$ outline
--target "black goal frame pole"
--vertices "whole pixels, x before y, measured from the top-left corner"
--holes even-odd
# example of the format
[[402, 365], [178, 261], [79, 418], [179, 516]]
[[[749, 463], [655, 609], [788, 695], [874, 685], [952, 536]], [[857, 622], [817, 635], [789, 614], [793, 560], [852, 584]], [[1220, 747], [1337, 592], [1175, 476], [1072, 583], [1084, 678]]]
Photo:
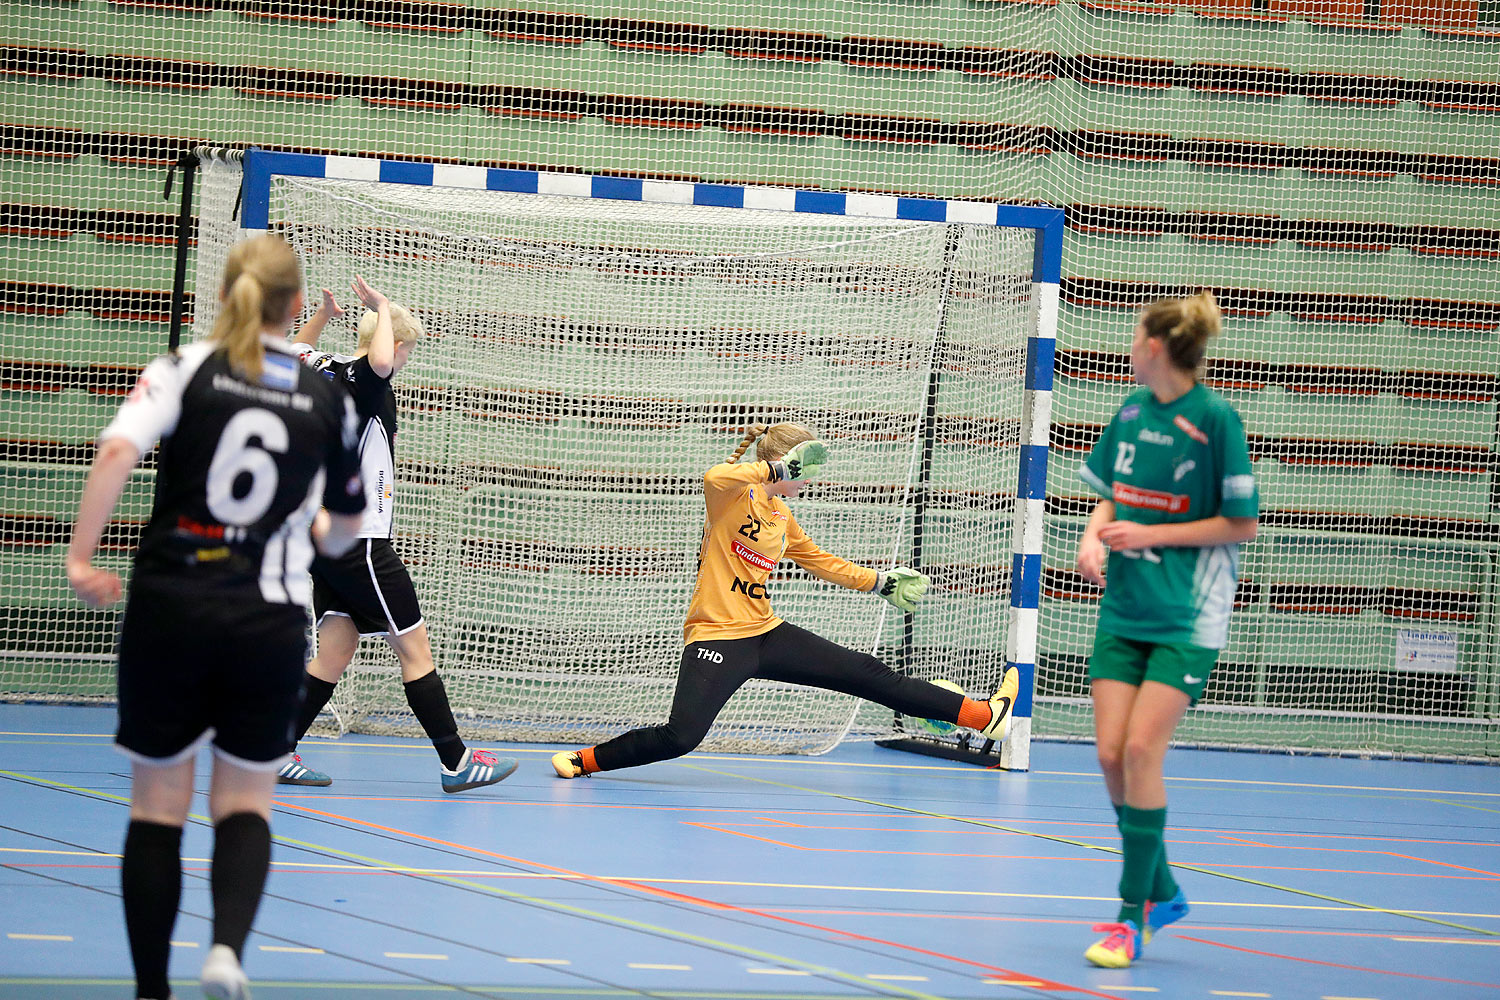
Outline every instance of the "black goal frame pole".
[[180, 199], [174, 243], [175, 251], [174, 271], [170, 307], [169, 352], [174, 352], [180, 347], [184, 313], [186, 309], [186, 293], [185, 286], [189, 252], [195, 242], [195, 218], [193, 214], [193, 197], [197, 172], [203, 159], [220, 159], [226, 161], [241, 161], [244, 154], [242, 150], [225, 147], [200, 145], [182, 152], [168, 169], [163, 194], [163, 200], [170, 199], [176, 174], [180, 170], [182, 175]]

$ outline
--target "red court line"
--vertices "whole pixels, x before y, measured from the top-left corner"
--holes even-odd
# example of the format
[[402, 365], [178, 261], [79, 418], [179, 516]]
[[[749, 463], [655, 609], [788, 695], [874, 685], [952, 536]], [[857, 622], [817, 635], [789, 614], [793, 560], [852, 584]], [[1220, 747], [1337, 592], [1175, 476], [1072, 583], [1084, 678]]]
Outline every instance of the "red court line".
[[[798, 913], [808, 915], [827, 915], [914, 919], [1076, 925], [1093, 925], [1098, 920], [1080, 920], [988, 914], [965, 914], [949, 912], [907, 912], [892, 910], [849, 910], [776, 907], [767, 911], [778, 913]], [[1416, 940], [1451, 941], [1452, 937], [1422, 936], [1392, 932], [1364, 932], [1238, 925], [1194, 925], [1193, 930], [1238, 933], [1295, 936], [1367, 938], [1385, 940]], [[1163, 937], [1182, 936], [1174, 932]]]
[[1176, 934], [1179, 939], [1244, 953], [1302, 963], [1368, 973], [1458, 985], [1473, 986], [1500, 990], [1500, 983], [1490, 983], [1461, 980], [1341, 963], [1306, 958], [1241, 947], [1182, 934]]
[[[443, 801], [470, 807], [533, 807], [602, 810], [713, 813], [731, 815], [747, 815], [767, 820], [765, 807], [678, 806], [564, 802], [545, 800], [471, 798], [463, 800], [433, 796], [385, 796], [317, 795], [304, 793], [279, 796], [279, 802], [293, 797], [325, 802], [333, 801], [427, 803]], [[1427, 838], [1403, 838], [1296, 832], [1266, 831], [1263, 835], [1387, 843], [1412, 843], [1496, 848], [1498, 843]], [[865, 817], [890, 820], [890, 813], [823, 810], [786, 810], [783, 815], [848, 818]], [[1117, 836], [1116, 824], [1065, 820], [1027, 819], [1027, 825], [1096, 829]], [[1220, 837], [1238, 835], [1249, 837], [1257, 835], [1246, 831], [1201, 828], [1171, 827], [1173, 834], [1196, 833]], [[973, 835], [1030, 836], [1027, 830], [1017, 827], [1014, 831], [974, 828], [962, 831], [937, 830], [916, 832], [961, 832]], [[994, 823], [994, 817], [979, 815], [966, 817], [955, 814], [951, 816], [912, 815], [913, 822], [940, 819]], [[903, 828], [875, 828], [844, 826], [819, 826], [812, 829], [861, 831], [887, 829], [900, 832]], [[1222, 845], [1222, 840], [1199, 841], [1169, 840], [1169, 844]], [[779, 821], [790, 826], [805, 825]]]
[[[1338, 848], [1300, 848], [1296, 845], [1270, 844], [1248, 839], [1255, 836], [1287, 838], [1334, 839], [1353, 842], [1431, 844], [1435, 845], [1498, 848], [1500, 843], [1429, 838], [1410, 838], [1272, 831], [1264, 831], [1259, 834], [1230, 830], [1171, 827], [1170, 832], [1177, 834], [1197, 833], [1214, 835], [1215, 839], [1197, 841], [1178, 838], [1166, 840], [1170, 844], [1196, 846], [1224, 846], [1226, 841], [1268, 848], [1338, 850]], [[757, 814], [756, 818], [783, 826], [835, 832], [890, 832], [928, 834], [962, 833], [975, 836], [1032, 836], [1031, 832], [1018, 826], [1014, 830], [975, 828], [960, 830], [944, 829], [912, 830], [907, 827], [836, 825], [797, 823]], [[1024, 821], [1028, 826], [1055, 826], [1097, 829], [1115, 836], [1117, 831], [1115, 824], [1029, 819]], [[869, 815], [889, 819], [889, 814], [802, 812], [793, 811], [786, 814], [852, 817]], [[992, 817], [965, 817], [954, 815], [950, 818], [966, 822], [973, 819], [992, 824]], [[675, 809], [694, 812], [692, 807], [632, 807], [623, 808]], [[934, 815], [912, 815], [913, 820], [951, 817]], [[728, 809], [723, 812], [742, 813], [750, 810]], [[590, 808], [611, 808], [611, 806], [586, 806]], [[712, 807], [702, 811], [719, 811]]]
[[1440, 866], [1455, 868], [1464, 871], [1473, 872], [1494, 878], [1500, 878], [1500, 873], [1461, 865], [1455, 863], [1426, 858], [1417, 857], [1393, 852], [1377, 852], [1386, 854], [1391, 857]]
[[651, 895], [664, 897], [711, 909], [738, 913], [816, 931], [836, 937], [855, 940], [922, 955], [981, 970], [994, 975], [1026, 980], [1041, 989], [1072, 992], [1105, 1000], [1123, 1000], [1116, 996], [1062, 983], [996, 966], [902, 943], [794, 919], [767, 912], [666, 890], [630, 880], [600, 877], [437, 838], [339, 814], [284, 802], [278, 799], [273, 802], [283, 807], [378, 830], [420, 842], [426, 842], [592, 881], [625, 887]]
[[1492, 871], [1435, 859], [1422, 857], [1391, 851], [1361, 848], [1323, 847], [1307, 845], [1292, 845], [1267, 843], [1236, 838], [1229, 838], [1232, 843], [1276, 851], [1317, 851], [1325, 853], [1353, 854], [1386, 857], [1457, 869], [1490, 878], [1500, 878], [1500, 872]]
[[[748, 833], [721, 825], [698, 821], [684, 821], [684, 825], [751, 840], [790, 850], [814, 853], [891, 856], [896, 857], [935, 857], [998, 860], [1019, 860], [1082, 863], [1115, 863], [1119, 860], [1113, 855], [1106, 857], [1089, 856], [1073, 857], [1038, 856], [966, 852], [900, 851], [877, 848], [856, 848], [804, 845]], [[1230, 864], [1219, 862], [1179, 861], [1180, 864], [1190, 864], [1222, 870], [1281, 871], [1354, 875], [1370, 875], [1406, 878], [1492, 881], [1500, 878], [1500, 874], [1454, 865], [1448, 866], [1481, 873], [1476, 875], [1439, 875], [1430, 873], [1326, 868], [1319, 867]], [[1348, 853], [1407, 859], [1415, 861], [1425, 860], [1389, 852], [1348, 849]], [[1256, 845], [1271, 849], [1302, 850], [1295, 847], [1278, 848], [1274, 845]], [[1343, 849], [1318, 849], [1342, 852]]]

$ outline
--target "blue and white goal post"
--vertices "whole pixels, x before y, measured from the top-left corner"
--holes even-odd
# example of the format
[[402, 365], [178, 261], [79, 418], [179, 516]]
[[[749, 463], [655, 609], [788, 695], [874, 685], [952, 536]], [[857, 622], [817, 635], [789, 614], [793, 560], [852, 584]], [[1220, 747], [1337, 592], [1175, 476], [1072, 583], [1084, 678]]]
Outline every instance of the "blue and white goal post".
[[[821, 225], [813, 217], [837, 217], [828, 223], [828, 247], [855, 239], [846, 235], [867, 226], [872, 232], [882, 226], [900, 229], [903, 223], [911, 223], [910, 229], [936, 230], [940, 248], [946, 231], [948, 260], [951, 262], [954, 232], [993, 228], [1012, 232], [986, 238], [1016, 249], [1006, 251], [1005, 306], [1013, 309], [1015, 319], [1002, 321], [1013, 324], [1014, 334], [1008, 334], [1008, 392], [1021, 399], [1019, 414], [1014, 412], [1014, 403], [1008, 403], [1012, 411], [1003, 416], [1008, 429], [1003, 439], [994, 434], [968, 434], [962, 444], [979, 453], [984, 450], [978, 445], [994, 441], [996, 450], [985, 452], [992, 463], [988, 470], [994, 485], [987, 517], [998, 533], [997, 550], [985, 553], [985, 582], [1005, 577], [1005, 556], [1009, 552], [1009, 605], [1006, 609], [1001, 587], [984, 582], [975, 583], [972, 587], [960, 588], [989, 600], [994, 611], [990, 650], [976, 656], [975, 663], [989, 657], [983, 669], [986, 674], [997, 674], [1002, 654], [998, 637], [1003, 629], [1005, 640], [1003, 644], [1003, 662], [1020, 670], [1022, 688], [1014, 707], [1012, 730], [1002, 745], [994, 746], [970, 734], [969, 737], [917, 738], [916, 742], [932, 742], [938, 755], [1002, 766], [1012, 770], [1027, 770], [1038, 645], [1038, 621], [1043, 575], [1044, 510], [1049, 451], [1051, 395], [1058, 321], [1064, 211], [1056, 207], [1013, 206], [963, 200], [940, 200], [853, 192], [836, 192], [630, 178], [358, 157], [306, 155], [250, 149], [244, 156], [237, 238], [276, 228], [279, 232], [297, 228], [273, 213], [273, 182], [285, 187], [306, 182], [285, 180], [290, 178], [323, 179], [312, 183], [341, 182], [333, 186], [339, 190], [355, 187], [344, 182], [362, 182], [383, 189], [430, 189], [434, 193], [399, 196], [429, 200], [435, 197], [435, 191], [453, 192], [460, 205], [466, 197], [483, 200], [482, 192], [505, 192], [508, 197], [523, 195], [551, 196], [551, 198], [586, 199], [599, 206], [601, 217], [614, 211], [642, 215], [644, 208], [611, 208], [606, 206], [629, 201], [643, 205], [695, 207], [697, 210], [754, 210], [758, 220], [774, 213], [795, 213], [802, 221], [788, 220], [784, 225], [803, 228]], [[876, 637], [885, 629], [888, 636], [895, 616], [882, 602], [850, 601], [848, 597], [829, 598], [824, 595], [837, 590], [821, 583], [819, 594], [810, 590], [806, 600], [817, 607], [811, 614], [800, 614], [801, 604], [780, 613], [796, 612], [821, 632], [827, 626], [831, 637], [839, 633], [842, 621], [837, 615], [870, 615]], [[866, 366], [870, 370], [862, 376], [870, 381], [855, 388], [849, 402], [829, 405], [827, 412], [815, 411], [809, 416], [826, 430], [828, 422], [837, 422], [839, 405], [849, 412], [875, 410], [875, 398], [887, 389], [877, 378], [890, 379], [890, 373], [902, 367], [883, 362]], [[798, 742], [802, 737], [789, 737], [787, 745], [792, 750], [819, 752], [850, 736], [881, 738], [882, 734], [861, 731], [857, 724], [851, 730], [852, 715], [841, 723], [836, 718], [827, 725], [832, 740]], [[996, 510], [1003, 512], [1009, 490], [1003, 484], [1009, 474], [994, 476], [994, 462], [1014, 460], [1019, 451], [1013, 518], [994, 516]], [[935, 308], [937, 331], [921, 341], [921, 350], [931, 350], [928, 360], [930, 371], [937, 368], [938, 344], [943, 339], [942, 325], [950, 321], [941, 317], [952, 310], [942, 303]], [[868, 432], [869, 412], [860, 412], [860, 418], [866, 422], [830, 439], [847, 442], [850, 449], [861, 447], [861, 442], [879, 437]], [[539, 738], [553, 732], [544, 718], [547, 709], [539, 706], [536, 717], [509, 738]], [[934, 423], [938, 422], [929, 400], [924, 421], [919, 406], [902, 427], [926, 425], [927, 452], [930, 453]], [[899, 263], [872, 268], [869, 261], [878, 251], [867, 251], [854, 266], [865, 268], [861, 277], [881, 278], [901, 268]], [[955, 632], [957, 646], [973, 646], [963, 641], [972, 632], [974, 621], [983, 618], [970, 609], [970, 605], [954, 604], [954, 614], [970, 623], [970, 633]], [[965, 690], [973, 697], [988, 697], [989, 691], [980, 689], [994, 684], [999, 677], [963, 677]], [[504, 639], [497, 639], [490, 659], [481, 667], [499, 677], [504, 671], [496, 664], [504, 662], [506, 647]], [[777, 608], [782, 609], [782, 602], [803, 600], [797, 587], [802, 584], [777, 582]], [[974, 305], [955, 305], [953, 309], [964, 310], [962, 322], [980, 323], [974, 318], [983, 308], [991, 308], [998, 315], [1000, 306], [976, 308]], [[675, 674], [677, 655], [664, 648], [660, 653], [663, 669], [669, 675]], [[1022, 335], [1025, 337], [1024, 391], [1019, 387], [1020, 373], [1015, 369]], [[891, 732], [882, 735], [903, 737], [901, 743], [913, 742], [904, 738], [912, 735], [915, 726], [903, 729], [898, 719]], [[436, 644], [458, 627], [447, 628], [440, 620], [431, 627]], [[592, 608], [608, 598], [591, 594], [570, 595], [566, 599], [587, 601]], [[817, 706], [797, 708], [801, 721], [819, 718]], [[561, 473], [548, 482], [561, 483], [563, 489], [584, 488]], [[776, 256], [769, 252], [745, 255], [750, 268], [761, 266], [755, 262]], [[587, 235], [559, 237], [559, 243], [569, 247], [588, 240]], [[551, 649], [568, 641], [553, 635], [547, 643], [536, 644], [535, 649]], [[538, 307], [535, 311], [556, 317], [566, 311], [561, 306]], [[925, 476], [925, 455], [908, 463], [921, 472], [901, 474]], [[955, 518], [974, 517], [968, 524], [978, 524], [978, 515], [971, 511], [952, 516], [945, 524], [958, 523]], [[513, 609], [494, 608], [496, 620], [514, 621], [509, 616]], [[941, 579], [928, 596], [947, 600]], [[927, 496], [925, 485], [911, 491], [905, 502], [910, 507], [913, 496]], [[930, 614], [927, 603], [916, 614], [919, 630], [931, 624], [923, 624], [923, 614]], [[651, 251], [657, 255], [648, 259], [656, 264], [671, 257], [671, 252]], [[525, 393], [511, 393], [509, 406], [522, 405], [514, 400], [524, 397], [523, 401], [532, 398]], [[746, 311], [738, 306], [725, 308], [725, 314], [740, 317]], [[484, 343], [508, 343], [506, 335], [490, 336]], [[643, 301], [638, 312], [653, 312], [656, 304]], [[825, 368], [858, 368], [859, 364], [825, 364]], [[657, 428], [673, 422], [665, 417], [650, 425]], [[910, 558], [910, 549], [898, 550], [897, 559]], [[320, 283], [315, 275], [309, 274], [309, 287], [315, 288]], [[1029, 252], [1029, 298], [1025, 274], [1028, 264], [1025, 254]], [[589, 394], [587, 386], [572, 390], [583, 397]], [[725, 725], [733, 725], [732, 713], [726, 708]], [[805, 376], [808, 382], [823, 378], [825, 373]], [[531, 265], [512, 267], [510, 273], [527, 270]], [[477, 455], [484, 450], [482, 442], [470, 451]], [[880, 285], [880, 279], [851, 284]], [[661, 329], [672, 330], [670, 320], [660, 323]], [[1015, 425], [1019, 422], [1019, 448], [1016, 447]], [[469, 646], [484, 646], [469, 635]], [[671, 609], [680, 622], [682, 607]], [[580, 404], [574, 399], [570, 404], [575, 415]], [[901, 446], [921, 450], [921, 442]], [[619, 383], [598, 388], [621, 390]], [[815, 316], [808, 319], [809, 329], [819, 321]], [[454, 218], [463, 216], [445, 215], [452, 229]], [[682, 463], [691, 466], [686, 448]], [[847, 454], [851, 463], [858, 457], [850, 450]], [[212, 267], [206, 260], [200, 264], [200, 270]], [[912, 529], [909, 519], [904, 529], [910, 536]], [[849, 712], [845, 698], [839, 711]], [[601, 361], [601, 371], [606, 370], [611, 362]], [[516, 669], [541, 670], [525, 664]], [[201, 279], [198, 285], [201, 300], [204, 285]], [[947, 278], [942, 295], [949, 295]], [[200, 301], [201, 311], [212, 306]], [[805, 312], [816, 313], [817, 307], [808, 307]], [[512, 731], [502, 728], [496, 731], [503, 735]], [[912, 342], [904, 345], [909, 357]], [[278, 206], [286, 196], [277, 194]], [[684, 588], [692, 586], [690, 579], [683, 583]], [[479, 615], [471, 609], [468, 613], [471, 618]], [[788, 720], [793, 729], [799, 720]], [[878, 236], [871, 238], [872, 245], [879, 242]], [[950, 551], [954, 547], [933, 544]], [[956, 622], [954, 628], [961, 629], [964, 623]], [[503, 678], [494, 682], [504, 688]], [[805, 723], [818, 728], [823, 723]], [[387, 257], [400, 255], [382, 251]], [[701, 520], [701, 498], [697, 501]], [[779, 225], [773, 218], [767, 225]], [[504, 308], [491, 309], [496, 312], [506, 312]], [[888, 637], [884, 649], [892, 646]], [[455, 526], [452, 531], [469, 530]], [[593, 209], [583, 209], [586, 217]], [[508, 244], [501, 238], [497, 246]], [[846, 603], [835, 606], [834, 599]], [[963, 424], [962, 414], [955, 421]], [[558, 530], [569, 530], [565, 523]], [[340, 285], [347, 288], [347, 278]], [[880, 288], [873, 289], [876, 294], [882, 293]], [[825, 336], [823, 342], [835, 341]], [[675, 405], [685, 405], [680, 398]], [[680, 655], [680, 638], [676, 640]], [[683, 432], [661, 431], [662, 434]], [[514, 623], [513, 628], [526, 628]], [[341, 200], [342, 196], [334, 196], [333, 200]], [[722, 329], [715, 334], [725, 336]], [[482, 546], [484, 539], [474, 542]], [[548, 599], [559, 600], [556, 594]], [[482, 581], [475, 582], [482, 589]]]

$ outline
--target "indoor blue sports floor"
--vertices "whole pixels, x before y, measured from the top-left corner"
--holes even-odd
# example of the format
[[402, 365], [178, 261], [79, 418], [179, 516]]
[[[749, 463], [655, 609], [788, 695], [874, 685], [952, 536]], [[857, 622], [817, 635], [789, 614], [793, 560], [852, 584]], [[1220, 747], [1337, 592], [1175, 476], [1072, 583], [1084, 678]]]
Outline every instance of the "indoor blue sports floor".
[[[1030, 773], [1012, 774], [855, 744], [821, 758], [703, 755], [583, 780], [557, 780], [547, 760], [554, 747], [510, 747], [522, 767], [502, 785], [450, 796], [439, 791], [436, 755], [423, 741], [355, 736], [303, 743], [307, 760], [336, 779], [331, 788], [280, 788], [273, 820], [273, 872], [244, 958], [256, 998], [485, 997], [843, 998], [1238, 997], [1308, 1000], [1500, 999], [1500, 768], [1183, 750], [1168, 754], [1169, 851], [1194, 912], [1156, 938], [1131, 970], [1097, 970], [1082, 959], [1093, 923], [1114, 918], [1118, 838], [1089, 745], [1035, 743]], [[57, 1000], [134, 996], [120, 906], [118, 860], [127, 816], [128, 762], [112, 749], [113, 710], [0, 704], [0, 997]], [[171, 967], [179, 999], [200, 996], [195, 980], [209, 937], [206, 801], [198, 798], [184, 841], [184, 890]]]

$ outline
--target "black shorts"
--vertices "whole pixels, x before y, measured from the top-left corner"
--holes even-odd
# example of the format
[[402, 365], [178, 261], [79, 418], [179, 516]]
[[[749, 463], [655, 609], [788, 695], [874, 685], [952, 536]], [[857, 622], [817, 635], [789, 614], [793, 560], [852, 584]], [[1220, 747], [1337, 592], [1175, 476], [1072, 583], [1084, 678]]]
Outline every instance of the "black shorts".
[[314, 615], [320, 625], [330, 615], [351, 618], [361, 635], [402, 635], [424, 624], [415, 589], [405, 566], [388, 539], [362, 538], [344, 555], [333, 559], [316, 556], [311, 567]]
[[307, 649], [307, 618], [303, 606], [266, 604], [257, 592], [239, 587], [219, 593], [197, 581], [138, 574], [131, 584], [120, 636], [118, 667], [118, 746], [136, 762], [161, 766], [179, 763], [211, 738], [217, 754], [250, 770], [270, 770], [279, 767], [294, 745], [293, 730], [301, 700]]

